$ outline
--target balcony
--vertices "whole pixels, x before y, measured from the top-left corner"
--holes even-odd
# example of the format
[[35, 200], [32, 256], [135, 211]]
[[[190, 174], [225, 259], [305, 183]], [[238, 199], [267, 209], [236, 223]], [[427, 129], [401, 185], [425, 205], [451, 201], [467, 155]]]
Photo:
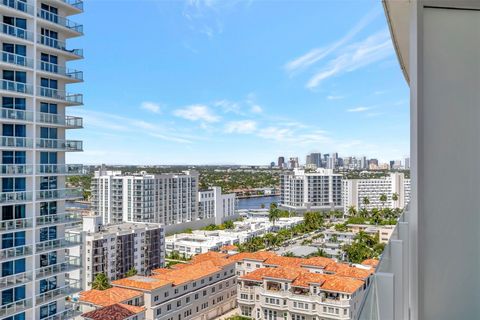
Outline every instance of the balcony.
[[65, 68], [67, 67], [60, 66], [57, 64], [55, 64], [43, 61], [38, 61], [37, 65], [39, 70], [58, 75], [73, 80], [77, 82], [83, 81], [83, 72], [81, 71]]
[[79, 35], [83, 35], [83, 26], [68, 19], [60, 16], [51, 12], [41, 9], [36, 15], [42, 19], [43, 19], [53, 23], [69, 30]]
[[29, 94], [29, 95], [33, 94], [33, 89], [32, 85], [21, 82], [17, 82], [3, 79], [1, 79], [1, 90], [18, 93], [25, 94]]
[[83, 198], [83, 193], [82, 189], [78, 188], [64, 188], [66, 189], [61, 189], [41, 190], [37, 191], [37, 200], [52, 200], [56, 199], [61, 200], [73, 200], [81, 198]]
[[67, 272], [81, 268], [81, 261], [79, 257], [70, 257], [64, 262], [40, 268], [35, 271], [36, 279], [47, 277], [57, 274]]
[[70, 212], [68, 213], [59, 213], [51, 215], [40, 216], [36, 218], [36, 222], [39, 226], [55, 224], [70, 223], [75, 223], [80, 222], [82, 221], [82, 217], [80, 213], [78, 212]]
[[69, 152], [72, 151], [72, 152], [79, 151], [83, 151], [83, 142], [81, 141], [72, 140], [50, 139], [46, 139], [40, 138], [38, 139], [37, 140], [37, 148], [44, 149], [56, 149]]
[[0, 108], [0, 117], [3, 119], [11, 120], [28, 121], [33, 121], [33, 112], [29, 111], [15, 109], [7, 108]]
[[42, 319], [43, 320], [59, 320], [76, 319], [77, 317], [83, 313], [80, 310], [78, 305], [73, 303], [65, 302], [65, 309], [62, 311], [56, 314]]
[[34, 11], [33, 6], [29, 5], [23, 1], [15, 0], [1, 0], [0, 2], [0, 6], [3, 6], [11, 8], [19, 11], [24, 12], [32, 16]]
[[61, 239], [48, 240], [46, 241], [40, 242], [36, 244], [36, 253], [39, 253], [47, 251], [54, 250], [61, 248], [66, 248], [74, 246], [78, 246], [82, 244], [81, 237], [78, 233], [77, 235], [66, 235], [65, 238]]
[[42, 35], [38, 35], [38, 43], [61, 51], [70, 55], [75, 58], [80, 59], [84, 58], [83, 57], [83, 50], [81, 49], [73, 49], [71, 50], [67, 49], [66, 44], [64, 41], [46, 36]]
[[83, 118], [79, 117], [69, 116], [62, 116], [57, 114], [45, 113], [38, 113], [37, 116], [37, 121], [42, 123], [60, 125], [60, 126], [64, 126], [68, 129], [76, 129], [83, 128]]
[[47, 303], [73, 294], [81, 291], [81, 284], [78, 280], [66, 279], [67, 284], [63, 286], [53, 290], [43, 293], [37, 295], [35, 299], [36, 299], [36, 305]]
[[6, 35], [22, 39], [29, 41], [33, 41], [33, 33], [24, 29], [11, 25], [4, 23], [2, 23], [2, 33]]
[[58, 0], [63, 3], [64, 3], [69, 6], [76, 10], [80, 11], [81, 13], [83, 10], [83, 0]]
[[0, 176], [16, 176], [31, 175], [33, 172], [33, 165], [21, 164], [1, 164], [0, 167]]
[[33, 275], [32, 271], [28, 271], [26, 272], [20, 273], [12, 275], [6, 276], [0, 278], [0, 288], [3, 289], [8, 287], [20, 285], [28, 282], [32, 280], [33, 279], [32, 275]]
[[10, 204], [27, 202], [32, 200], [32, 193], [30, 190], [29, 192], [25, 191], [18, 191], [16, 192], [0, 192], [0, 203], [5, 204]]
[[9, 248], [4, 249], [0, 250], [0, 258], [1, 260], [21, 257], [32, 254], [33, 252], [33, 248], [30, 244], [25, 246], [21, 246]]
[[0, 232], [7, 231], [24, 229], [33, 227], [33, 219], [31, 218], [25, 218], [21, 219], [17, 219], [7, 220], [0, 221]]
[[38, 165], [36, 171], [37, 174], [52, 174], [71, 175], [75, 175], [82, 174], [83, 170], [83, 165], [79, 164], [41, 164], [43, 165]]
[[16, 301], [12, 303], [0, 306], [0, 317], [4, 317], [18, 313], [26, 310], [32, 307], [32, 298]]
[[15, 65], [28, 68], [33, 68], [33, 59], [28, 58], [22, 55], [20, 55], [4, 51], [2, 51], [2, 56], [1, 61], [8, 64]]
[[68, 93], [64, 91], [55, 89], [53, 88], [41, 87], [37, 87], [37, 96], [63, 102], [68, 104], [71, 105], [82, 105], [83, 103], [83, 95], [81, 94], [74, 94]]

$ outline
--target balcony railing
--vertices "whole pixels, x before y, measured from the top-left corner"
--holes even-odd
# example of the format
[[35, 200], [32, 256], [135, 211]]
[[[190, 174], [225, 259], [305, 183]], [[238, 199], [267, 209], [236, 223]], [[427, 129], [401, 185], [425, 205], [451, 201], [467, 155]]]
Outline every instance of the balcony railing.
[[38, 17], [56, 24], [74, 31], [81, 34], [83, 33], [83, 26], [68, 19], [60, 16], [51, 12], [41, 9], [38, 13]]
[[3, 79], [1, 79], [1, 89], [3, 90], [20, 93], [29, 94], [33, 94], [33, 89], [32, 85], [25, 83], [21, 82], [17, 82]]
[[29, 111], [15, 109], [7, 108], [0, 108], [0, 117], [3, 119], [15, 120], [28, 121], [33, 121], [33, 112]]
[[49, 98], [62, 101], [67, 103], [80, 105], [83, 104], [83, 95], [81, 94], [74, 94], [68, 93], [64, 91], [51, 88], [43, 87], [38, 87], [37, 90], [38, 90], [37, 95], [43, 97]]
[[30, 191], [19, 191], [15, 192], [0, 192], [0, 203], [14, 203], [30, 201], [32, 200], [32, 192]]
[[37, 116], [37, 121], [39, 122], [51, 124], [63, 125], [71, 129], [82, 128], [83, 126], [83, 118], [79, 117], [71, 116], [63, 116], [58, 114], [44, 113], [38, 113]]
[[33, 250], [33, 248], [30, 244], [25, 246], [21, 246], [9, 248], [4, 249], [0, 250], [0, 259], [9, 259], [14, 258], [21, 257], [32, 254]]
[[36, 252], [38, 253], [46, 251], [53, 250], [61, 248], [65, 248], [82, 244], [81, 237], [78, 233], [77, 235], [66, 235], [65, 238], [59, 239], [49, 240], [37, 243], [36, 246]]
[[80, 311], [80, 307], [77, 304], [65, 302], [65, 306], [64, 310], [54, 315], [44, 318], [41, 319], [44, 320], [59, 320], [76, 319], [77, 317], [83, 313]]
[[36, 174], [81, 174], [83, 170], [83, 165], [79, 164], [42, 164], [37, 166]]
[[83, 12], [83, 0], [59, 0], [79, 10], [82, 10]]
[[63, 189], [41, 190], [37, 191], [37, 200], [61, 199], [72, 199], [70, 200], [76, 199], [83, 198], [83, 192], [81, 188], [66, 188], [64, 189]]
[[62, 223], [73, 223], [82, 221], [82, 217], [80, 213], [78, 212], [70, 212], [66, 213], [59, 213], [51, 215], [40, 216], [36, 218], [37, 224], [38, 225], [46, 225]]
[[83, 128], [83, 118], [74, 116], [66, 116], [65, 119], [65, 123], [66, 127], [72, 129]]
[[37, 146], [38, 148], [49, 149], [58, 149], [68, 151], [82, 151], [83, 149], [83, 142], [81, 141], [72, 140], [50, 139], [39, 138], [38, 140], [37, 138]]
[[26, 30], [9, 24], [3, 23], [2, 24], [2, 32], [7, 35], [19, 38], [30, 41], [33, 41], [33, 36], [32, 32]]
[[71, 50], [67, 49], [66, 44], [65, 42], [58, 39], [53, 38], [43, 35], [38, 35], [38, 43], [50, 47], [69, 53], [70, 53], [81, 58], [83, 58], [83, 50], [81, 49], [73, 49]]
[[33, 173], [33, 165], [21, 164], [1, 164], [0, 167], [0, 175], [4, 176], [25, 175], [29, 175]]
[[0, 277], [0, 288], [4, 288], [18, 285], [31, 281], [33, 277], [31, 276], [33, 275], [32, 271], [28, 271], [26, 272], [20, 273], [2, 277]]
[[36, 295], [36, 305], [42, 304], [64, 297], [68, 296], [81, 291], [81, 285], [80, 281], [76, 280], [66, 279], [66, 285], [50, 291]]
[[43, 61], [38, 61], [38, 66], [39, 70], [64, 76], [67, 77], [77, 80], [83, 80], [83, 72], [81, 71], [68, 69], [65, 67], [55, 64]]
[[28, 58], [22, 55], [12, 53], [4, 51], [2, 51], [2, 61], [6, 63], [17, 65], [30, 68], [33, 68], [33, 59]]
[[0, 221], [0, 232], [2, 231], [6, 231], [22, 229], [31, 228], [33, 225], [33, 218], [21, 218], [23, 219], [18, 219], [6, 220]]
[[0, 317], [5, 317], [19, 312], [24, 311], [32, 307], [32, 298], [16, 301], [12, 303], [0, 306]]
[[6, 6], [23, 12], [33, 15], [34, 9], [33, 11], [33, 6], [30, 5], [23, 1], [15, 0], [1, 0], [0, 3], [0, 5]]
[[68, 272], [74, 270], [79, 269], [81, 266], [81, 261], [79, 257], [69, 257], [66, 261], [52, 265], [37, 269], [35, 272], [36, 276], [37, 279], [47, 277], [55, 274]]

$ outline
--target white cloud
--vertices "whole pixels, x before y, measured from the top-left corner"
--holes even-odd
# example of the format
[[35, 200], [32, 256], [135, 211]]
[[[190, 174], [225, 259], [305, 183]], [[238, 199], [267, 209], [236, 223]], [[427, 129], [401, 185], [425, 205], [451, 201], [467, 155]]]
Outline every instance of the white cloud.
[[354, 108], [351, 108], [346, 111], [348, 112], [364, 112], [369, 110], [373, 108], [370, 107], [358, 107]]
[[252, 105], [250, 111], [253, 113], [262, 113], [263, 111], [263, 109], [258, 105]]
[[354, 71], [365, 66], [384, 59], [393, 54], [393, 48], [388, 30], [384, 30], [368, 37], [362, 41], [356, 43], [349, 46], [333, 59], [328, 62], [324, 67], [309, 80], [306, 86], [307, 88], [312, 89], [318, 86], [323, 81], [331, 77], [341, 74]]
[[150, 102], [146, 101], [141, 104], [141, 108], [145, 110], [149, 111], [153, 113], [157, 113], [157, 114], [161, 113], [161, 107], [159, 104], [152, 102]]
[[243, 120], [239, 121], [234, 121], [228, 122], [225, 126], [225, 132], [230, 133], [236, 133], [247, 134], [255, 132], [257, 125], [258, 124], [254, 121], [250, 120]]
[[207, 106], [198, 104], [194, 105], [188, 106], [182, 109], [178, 109], [173, 112], [174, 115], [191, 121], [202, 121], [210, 123], [216, 122], [220, 121], [220, 117], [214, 114]]
[[343, 96], [335, 95], [329, 95], [328, 97], [327, 95], [327, 100], [340, 100], [344, 98]]
[[372, 21], [379, 15], [380, 11], [376, 9], [374, 9], [361, 19], [347, 34], [337, 41], [323, 48], [315, 48], [311, 50], [305, 54], [289, 62], [284, 66], [287, 72], [291, 73], [305, 69], [328, 56], [339, 48], [344, 45], [349, 41], [361, 31]]
[[227, 100], [223, 99], [225, 100], [216, 101], [213, 105], [222, 109], [224, 113], [232, 113], [239, 114], [241, 113], [241, 109], [239, 104], [238, 103]]

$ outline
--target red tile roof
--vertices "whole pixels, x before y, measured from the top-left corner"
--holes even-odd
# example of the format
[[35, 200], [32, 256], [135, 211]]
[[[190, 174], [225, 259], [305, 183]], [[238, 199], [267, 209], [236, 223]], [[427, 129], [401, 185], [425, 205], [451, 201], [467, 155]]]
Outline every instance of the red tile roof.
[[365, 260], [360, 264], [364, 265], [371, 266], [375, 268], [376, 268], [379, 262], [379, 260], [377, 259], [367, 259]]
[[145, 307], [140, 307], [123, 304], [115, 304], [96, 310], [82, 314], [83, 318], [94, 320], [123, 320], [128, 318], [134, 315], [145, 311]]
[[123, 288], [113, 287], [102, 291], [93, 289], [86, 291], [80, 293], [80, 301], [98, 306], [107, 306], [128, 301], [135, 298], [143, 295], [141, 292], [134, 290]]

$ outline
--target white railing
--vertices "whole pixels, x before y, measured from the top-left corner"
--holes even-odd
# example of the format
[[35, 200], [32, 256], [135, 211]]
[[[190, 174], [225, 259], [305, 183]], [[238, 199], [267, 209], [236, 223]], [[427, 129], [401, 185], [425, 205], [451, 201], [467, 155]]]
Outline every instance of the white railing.
[[30, 244], [25, 246], [21, 246], [9, 248], [4, 249], [0, 250], [0, 259], [7, 259], [19, 257], [32, 254], [33, 250], [33, 248]]
[[50, 215], [38, 216], [36, 219], [37, 225], [45, 225], [63, 223], [70, 223], [77, 222], [82, 220], [82, 215], [78, 212], [71, 212], [69, 213], [59, 213]]
[[46, 303], [54, 299], [57, 299], [63, 296], [67, 296], [78, 292], [81, 291], [81, 283], [77, 280], [66, 279], [66, 285], [40, 294], [36, 295], [36, 305]]
[[77, 269], [81, 267], [81, 261], [79, 257], [71, 257], [67, 259], [69, 260], [63, 261], [65, 262], [55, 264], [40, 268], [35, 271], [36, 277], [37, 279], [47, 277], [55, 274], [62, 273]]
[[41, 200], [62, 199], [74, 199], [83, 198], [83, 190], [80, 188], [65, 188], [64, 189], [60, 189], [38, 190], [37, 193], [37, 200]]
[[32, 271], [28, 271], [26, 272], [20, 273], [2, 277], [0, 277], [0, 288], [4, 288], [17, 285], [31, 281], [33, 279], [32, 275]]
[[8, 108], [0, 108], [0, 117], [3, 119], [15, 120], [28, 121], [33, 121], [33, 112], [29, 111], [16, 109]]
[[0, 167], [0, 175], [4, 176], [21, 175], [29, 175], [33, 173], [33, 165], [21, 164], [1, 164]]
[[83, 25], [81, 25], [70, 20], [53, 13], [46, 10], [41, 9], [38, 13], [38, 17], [54, 23], [79, 33], [83, 33]]
[[32, 307], [32, 298], [27, 298], [29, 299], [19, 300], [12, 303], [0, 306], [0, 317], [4, 317], [10, 315], [23, 311]]
[[4, 23], [2, 23], [2, 32], [7, 35], [31, 41], [33, 40], [33, 36], [32, 32], [26, 30], [15, 26]]
[[42, 252], [56, 249], [60, 248], [64, 248], [74, 246], [80, 245], [82, 243], [81, 238], [81, 236], [77, 234], [78, 235], [66, 235], [65, 238], [60, 239], [46, 240], [48, 241], [38, 242], [36, 245], [36, 252], [38, 253]]
[[26, 83], [13, 81], [2, 79], [1, 80], [1, 90], [3, 90], [20, 93], [29, 94], [33, 94], [33, 89], [32, 85]]
[[13, 192], [0, 192], [0, 203], [13, 203], [31, 201], [33, 193], [30, 191], [15, 191]]
[[30, 68], [33, 68], [33, 59], [28, 58], [25, 56], [8, 52], [4, 51], [2, 51], [2, 61], [6, 63], [13, 64]]
[[0, 231], [18, 230], [19, 229], [31, 228], [33, 225], [33, 218], [24, 218], [20, 219], [4, 220], [0, 221]]

